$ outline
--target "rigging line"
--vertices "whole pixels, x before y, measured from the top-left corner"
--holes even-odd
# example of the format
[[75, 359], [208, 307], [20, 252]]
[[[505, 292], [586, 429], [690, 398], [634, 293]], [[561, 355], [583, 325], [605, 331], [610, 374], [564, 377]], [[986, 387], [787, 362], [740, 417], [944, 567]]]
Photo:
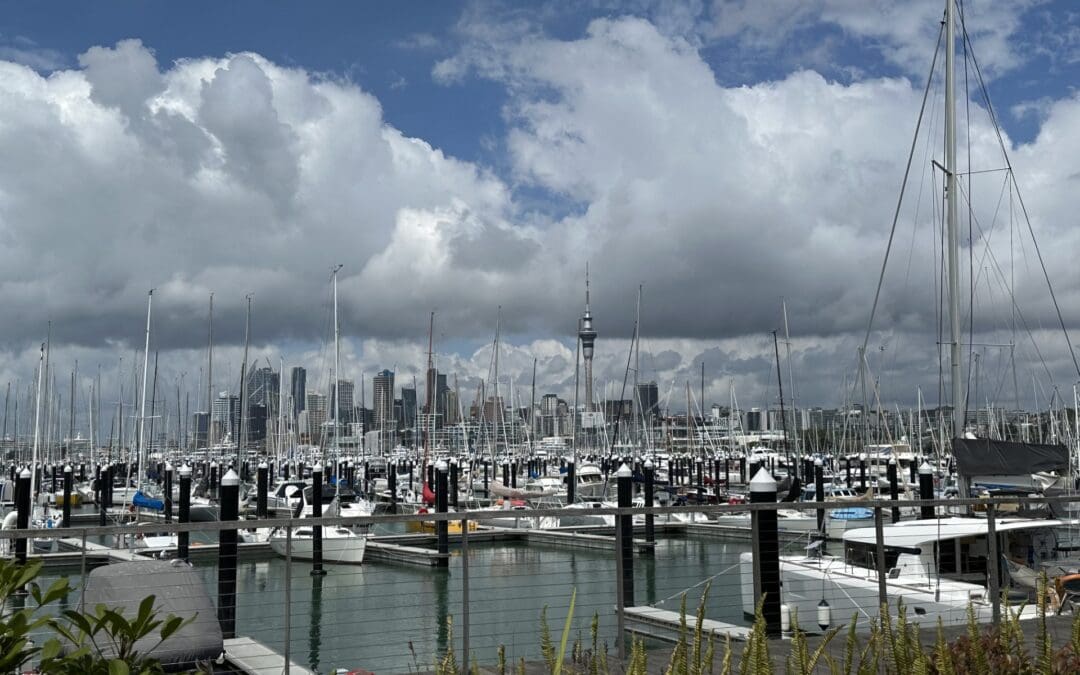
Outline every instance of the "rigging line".
[[[1080, 362], [1072, 345], [1054, 289], [1039, 245], [1021, 192], [1015, 177], [1009, 154], [1005, 145], [993, 106], [977, 59], [972, 48], [969, 52], [976, 75], [998, 143], [1016, 191], [1016, 196], [1035, 249], [1054, 306], [1058, 321], [1064, 335], [1075, 370], [1080, 377]], [[970, 37], [966, 29], [966, 25], [961, 15], [961, 29], [964, 41], [970, 44]]]
[[927, 80], [911, 146], [901, 185], [883, 261], [862, 348], [864, 355], [868, 344], [876, 312], [879, 302], [885, 274], [901, 210], [921, 127], [931, 86], [944, 31], [944, 24], [942, 24]]
[[[1025, 331], [1031, 339], [1033, 347], [1050, 381], [1053, 382], [1054, 378], [1042, 355], [1034, 338], [1033, 332], [1028, 324], [1026, 319], [1020, 309], [1015, 296], [1011, 288], [1006, 287], [1013, 308], [1019, 317], [1023, 326]], [[1000, 282], [1004, 285], [1004, 276], [1001, 265], [998, 262], [991, 248], [987, 244], [986, 253], [992, 263], [991, 268], [996, 272], [999, 277]], [[983, 232], [982, 226], [976, 217], [974, 226], [978, 228], [982, 240], [988, 244], [989, 240], [989, 235]]]

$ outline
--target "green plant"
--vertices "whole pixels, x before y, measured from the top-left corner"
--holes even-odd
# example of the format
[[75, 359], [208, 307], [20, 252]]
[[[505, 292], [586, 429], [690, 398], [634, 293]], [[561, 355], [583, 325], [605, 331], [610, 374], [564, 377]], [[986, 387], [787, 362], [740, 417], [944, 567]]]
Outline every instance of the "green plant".
[[156, 633], [159, 639], [145, 652], [150, 652], [196, 618], [195, 616], [184, 619], [171, 614], [160, 619], [154, 609], [155, 596], [151, 595], [142, 600], [135, 616], [129, 619], [119, 610], [98, 603], [93, 612], [65, 611], [58, 617], [48, 619], [48, 625], [74, 648], [69, 653], [63, 654], [61, 642], [55, 638], [47, 642], [41, 653], [41, 670], [45, 673], [82, 673], [88, 675], [126, 675], [130, 673], [149, 674], [163, 672], [159, 661], [135, 650], [137, 642]]
[[447, 637], [447, 650], [443, 657], [435, 665], [435, 675], [458, 675], [459, 671], [457, 663], [454, 645], [453, 626], [453, 620], [452, 615], [448, 615], [446, 619]]
[[[49, 618], [38, 613], [43, 607], [68, 595], [71, 590], [67, 578], [59, 579], [43, 592], [35, 580], [42, 568], [42, 561], [36, 561], [21, 565], [12, 560], [0, 560], [0, 631], [0, 672], [17, 672], [43, 649], [34, 645], [30, 634], [48, 625]], [[33, 601], [33, 607], [10, 607], [18, 600], [24, 603], [28, 595]]]

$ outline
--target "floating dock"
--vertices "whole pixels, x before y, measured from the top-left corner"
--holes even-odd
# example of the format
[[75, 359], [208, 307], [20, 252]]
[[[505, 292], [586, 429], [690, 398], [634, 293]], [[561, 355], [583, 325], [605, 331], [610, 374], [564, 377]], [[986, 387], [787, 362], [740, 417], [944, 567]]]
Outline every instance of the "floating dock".
[[[682, 620], [678, 612], [646, 606], [624, 608], [623, 614], [627, 631], [645, 637], [670, 642], [678, 642]], [[714, 634], [718, 639], [730, 636], [732, 640], [744, 641], [748, 639], [751, 628], [709, 619], [703, 619], [702, 629], [705, 634]], [[693, 633], [696, 619], [692, 616], [687, 617], [688, 630]]]
[[282, 675], [286, 673], [293, 675], [316, 675], [312, 671], [297, 665], [291, 660], [286, 664], [285, 657], [258, 641], [250, 637], [238, 637], [224, 640], [225, 654], [225, 659], [228, 664], [237, 670], [248, 675]]

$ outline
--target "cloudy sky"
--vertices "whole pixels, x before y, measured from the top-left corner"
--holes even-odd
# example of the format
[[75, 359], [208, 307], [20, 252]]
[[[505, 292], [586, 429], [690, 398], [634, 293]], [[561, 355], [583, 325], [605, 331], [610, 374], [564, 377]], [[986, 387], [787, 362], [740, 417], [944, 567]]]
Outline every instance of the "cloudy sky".
[[[639, 286], [643, 286], [640, 378], [656, 381], [674, 409], [685, 409], [685, 382], [697, 393], [704, 362], [706, 402], [727, 402], [731, 383], [742, 408], [776, 401], [771, 330], [783, 328], [781, 302], [787, 302], [793, 387], [801, 405], [837, 406], [852, 396], [852, 384], [944, 10], [940, 0], [761, 0], [552, 2], [338, 3], [4, 3], [0, 59], [0, 384], [12, 381], [13, 399], [25, 396], [50, 320], [56, 377], [65, 384], [77, 359], [82, 393], [100, 367], [107, 401], [130, 396], [143, 339], [147, 290], [155, 288], [151, 350], [159, 350], [162, 388], [204, 391], [208, 297], [215, 297], [215, 389], [237, 388], [246, 296], [253, 295], [252, 353], [262, 363], [308, 366], [310, 384], [326, 383], [331, 360], [330, 269], [339, 263], [343, 376], [392, 368], [405, 383], [424, 368], [429, 313], [434, 310], [439, 364], [470, 387], [489, 370], [492, 341], [501, 307], [501, 375], [526, 397], [535, 358], [539, 390], [572, 395], [576, 322], [584, 304], [584, 266], [591, 268], [598, 392], [619, 396]], [[959, 62], [965, 329], [977, 345], [966, 365], [973, 404], [1043, 405], [1055, 389], [1070, 400], [1076, 371], [1040, 267], [1040, 252], [1068, 330], [1080, 328], [1080, 272], [1076, 265], [1080, 142], [1080, 14], [1071, 2], [969, 0], [963, 4], [972, 53]], [[938, 61], [869, 344], [869, 366], [885, 405], [938, 400], [941, 204], [942, 72]], [[1015, 175], [1012, 183], [982, 91], [985, 83]]]

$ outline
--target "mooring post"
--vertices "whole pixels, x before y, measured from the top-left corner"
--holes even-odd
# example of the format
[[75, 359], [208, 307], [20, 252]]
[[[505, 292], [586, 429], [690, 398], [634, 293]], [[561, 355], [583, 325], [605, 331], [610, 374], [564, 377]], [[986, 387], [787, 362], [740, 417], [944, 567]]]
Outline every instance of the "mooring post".
[[1001, 558], [999, 556], [999, 549], [996, 530], [996, 507], [992, 503], [987, 505], [988, 541], [988, 588], [992, 604], [992, 619], [994, 627], [1000, 624], [1000, 606], [1001, 602], [1000, 579]]
[[99, 513], [99, 526], [104, 527], [107, 521], [106, 516], [106, 508], [107, 506], [104, 494], [104, 482], [106, 479], [106, 472], [102, 465], [97, 465], [95, 469], [96, 474], [95, 487], [95, 500], [97, 504]]
[[[618, 549], [622, 562], [622, 593], [624, 606], [634, 606], [633, 549], [633, 534], [632, 515], [628, 514], [624, 515], [619, 514], [620, 528]], [[618, 508], [632, 508], [632, 471], [624, 462], [616, 472]]]
[[459, 470], [458, 463], [456, 458], [451, 458], [449, 466], [449, 494], [450, 502], [456, 509], [459, 505], [458, 485], [459, 477]]
[[[323, 467], [319, 462], [312, 466], [312, 512], [313, 522], [318, 523], [322, 516], [322, 495]], [[323, 556], [322, 525], [315, 524], [312, 529], [312, 543], [313, 563], [311, 575], [316, 576], [322, 576], [326, 573], [323, 567]]]
[[[436, 490], [435, 488], [436, 499], [435, 508], [437, 513], [445, 514], [448, 510], [448, 467], [445, 460], [440, 459], [435, 466]], [[438, 567], [449, 567], [448, 546], [448, 520], [436, 521], [437, 551], [440, 556], [437, 562]]]
[[[925, 460], [919, 468], [919, 496], [920, 500], [931, 500], [934, 498], [933, 475], [933, 469]], [[933, 506], [924, 505], [921, 508], [920, 518], [926, 520], [931, 520], [935, 518], [935, 510]]]
[[859, 476], [860, 494], [865, 494], [867, 487], [867, 471], [866, 473], [867, 465], [866, 466], [867, 458], [866, 453], [859, 455]]
[[218, 463], [214, 461], [210, 464], [209, 471], [209, 497], [216, 500], [219, 496], [218, 489]]
[[[31, 471], [25, 468], [20, 472], [16, 488], [16, 507], [17, 511], [16, 524], [17, 529], [26, 530], [29, 526], [31, 507]], [[24, 536], [15, 541], [15, 556], [18, 563], [23, 566], [27, 560], [27, 540]]]
[[[820, 505], [824, 505], [825, 497], [823, 467], [823, 461], [819, 458], [814, 460], [815, 499]], [[822, 506], [816, 510], [817, 520], [817, 528], [823, 538], [823, 543], [826, 534], [825, 527], [825, 510]]]
[[63, 468], [63, 518], [62, 527], [67, 528], [71, 527], [71, 501], [73, 485], [73, 469], [70, 464], [66, 464]]
[[[186, 463], [179, 468], [179, 504], [178, 523], [190, 523], [191, 479], [192, 473], [192, 468]], [[182, 530], [178, 535], [178, 559], [187, 560], [189, 552], [190, 533]]]
[[[645, 506], [650, 509], [654, 506], [654, 480], [655, 470], [652, 458], [645, 460], [644, 467], [644, 496]], [[645, 513], [645, 537], [647, 542], [651, 543], [655, 543], [654, 520], [654, 515], [651, 510]], [[653, 548], [649, 548], [651, 553]]]
[[[237, 544], [238, 540], [238, 531], [234, 528], [219, 530], [218, 583], [218, 617], [224, 639], [235, 638], [236, 614]], [[222, 477], [220, 487], [220, 521], [225, 522], [234, 522], [238, 520], [239, 498], [239, 476], [231, 469]]]
[[397, 497], [397, 475], [398, 467], [392, 463], [388, 465], [387, 478], [387, 485], [390, 496], [390, 500], [389, 513], [396, 513]]
[[572, 457], [566, 459], [567, 505], [573, 505], [576, 501], [576, 470], [574, 458]]
[[164, 487], [164, 519], [166, 523], [171, 523], [173, 519], [173, 504], [172, 493], [174, 473], [174, 468], [172, 464], [168, 462], [165, 464]]
[[259, 519], [265, 519], [268, 515], [268, 504], [267, 500], [269, 471], [266, 461], [261, 461], [257, 468], [257, 486], [256, 517]]
[[[777, 513], [775, 509], [754, 509], [752, 515], [753, 561], [756, 599], [762, 602], [762, 611], [766, 624], [766, 632], [769, 637], [781, 637], [781, 604], [780, 589], [781, 585], [780, 570]], [[776, 481], [766, 469], [762, 468], [755, 474], [750, 483], [750, 500], [752, 504], [776, 504]]]
[[[898, 477], [898, 470], [897, 463], [895, 458], [890, 458], [887, 467], [887, 478], [889, 483], [890, 493], [890, 499], [895, 502], [899, 500]], [[894, 524], [900, 521], [900, 509], [898, 505], [891, 508], [891, 519]]]
[[[113, 480], [115, 469], [114, 465], [107, 463], [104, 468], [103, 498], [105, 507], [113, 507]], [[105, 524], [103, 520], [102, 525]]]

